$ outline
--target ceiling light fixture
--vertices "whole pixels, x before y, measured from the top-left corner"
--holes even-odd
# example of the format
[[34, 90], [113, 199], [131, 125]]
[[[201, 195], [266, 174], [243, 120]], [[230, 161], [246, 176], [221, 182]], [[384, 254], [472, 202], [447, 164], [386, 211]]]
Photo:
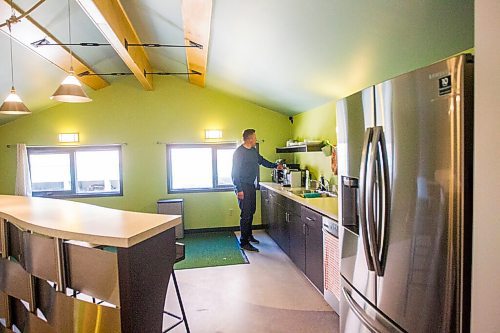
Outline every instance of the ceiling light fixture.
[[68, 31], [69, 39], [70, 61], [70, 69], [69, 74], [50, 98], [54, 100], [62, 102], [76, 103], [80, 103], [89, 102], [93, 100], [88, 97], [83, 88], [81, 84], [76, 77], [74, 73], [73, 66], [73, 57], [71, 45], [72, 45], [71, 36], [71, 10], [70, 1], [68, 0]]
[[[26, 114], [30, 114], [31, 112], [24, 104], [21, 99], [17, 94], [14, 85], [14, 78], [13, 71], [14, 73], [12, 38], [11, 27], [11, 23], [7, 20], [9, 31], [10, 52], [11, 70], [11, 79], [12, 87], [10, 93], [0, 107], [0, 113], [3, 114], [17, 115]], [[15, 18], [15, 15], [12, 4], [12, 0], [11, 0], [11, 4], [12, 16], [10, 16]]]

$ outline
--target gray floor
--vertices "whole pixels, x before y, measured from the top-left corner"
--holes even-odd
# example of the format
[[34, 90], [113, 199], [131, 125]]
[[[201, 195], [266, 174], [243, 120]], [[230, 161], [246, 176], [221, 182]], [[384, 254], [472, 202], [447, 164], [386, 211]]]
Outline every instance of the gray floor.
[[[192, 333], [240, 333], [281, 332], [285, 333], [326, 332], [338, 332], [339, 321], [337, 315], [324, 300], [322, 296], [271, 239], [264, 231], [256, 231], [255, 236], [262, 242], [258, 245], [260, 253], [247, 253], [250, 264], [181, 270], [176, 272], [190, 327]], [[180, 313], [176, 300], [173, 284], [170, 284], [166, 309], [171, 312]], [[185, 332], [184, 326], [178, 326], [169, 332]], [[164, 327], [172, 321], [165, 319]]]

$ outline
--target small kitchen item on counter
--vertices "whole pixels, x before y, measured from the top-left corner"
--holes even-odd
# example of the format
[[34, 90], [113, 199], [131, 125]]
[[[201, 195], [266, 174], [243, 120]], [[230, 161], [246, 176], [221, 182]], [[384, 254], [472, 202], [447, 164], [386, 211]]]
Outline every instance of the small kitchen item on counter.
[[302, 171], [298, 170], [290, 170], [287, 174], [287, 182], [292, 188], [301, 187], [302, 183]]
[[321, 194], [316, 192], [313, 192], [309, 193], [303, 193], [303, 197], [306, 198], [317, 198], [321, 197]]
[[283, 184], [285, 179], [285, 170], [287, 169], [278, 169], [274, 168], [272, 172], [272, 180], [274, 183]]
[[286, 159], [278, 159], [274, 162], [277, 164], [281, 165], [283, 168], [284, 169], [280, 169], [274, 168], [272, 172], [272, 180], [274, 183], [283, 184], [286, 178], [286, 174], [285, 170], [287, 166], [286, 163]]

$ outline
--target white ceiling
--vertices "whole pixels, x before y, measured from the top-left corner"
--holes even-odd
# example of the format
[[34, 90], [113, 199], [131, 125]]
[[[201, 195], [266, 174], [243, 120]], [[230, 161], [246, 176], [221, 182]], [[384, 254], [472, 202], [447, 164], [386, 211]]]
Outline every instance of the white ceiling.
[[[420, 0], [416, 1], [384, 0], [360, 0], [356, 1], [334, 0], [213, 0], [213, 9], [206, 81], [207, 87], [224, 91], [288, 115], [294, 115], [347, 95], [366, 86], [473, 47], [473, 1]], [[123, 5], [142, 42], [183, 44], [181, 0], [121, 0]], [[35, 112], [54, 105], [48, 98], [66, 75], [63, 71], [26, 48], [14, 43], [15, 83], [18, 93], [29, 108]], [[68, 27], [67, 4], [66, 0], [46, 0], [31, 16], [61, 41], [68, 42]], [[127, 68], [111, 47], [74, 47], [73, 51], [97, 72], [129, 72]], [[75, 1], [71, 0], [72, 42], [107, 42]], [[161, 71], [186, 71], [185, 49], [162, 48], [146, 50], [154, 69]], [[0, 32], [0, 100], [9, 93], [10, 85], [9, 38]], [[22, 9], [29, 9], [37, 0], [14, 0]], [[16, 118], [0, 115], [0, 124]]]

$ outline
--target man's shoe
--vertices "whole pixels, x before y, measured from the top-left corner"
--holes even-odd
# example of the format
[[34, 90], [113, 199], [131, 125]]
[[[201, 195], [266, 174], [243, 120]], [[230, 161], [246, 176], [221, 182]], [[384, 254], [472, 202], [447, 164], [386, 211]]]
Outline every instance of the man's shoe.
[[249, 243], [242, 245], [239, 246], [243, 249], [248, 251], [259, 252], [259, 249], [258, 249], [251, 244]]
[[253, 243], [258, 244], [260, 243], [258, 239], [257, 241], [256, 237], [255, 239], [254, 236], [250, 236], [249, 241]]

